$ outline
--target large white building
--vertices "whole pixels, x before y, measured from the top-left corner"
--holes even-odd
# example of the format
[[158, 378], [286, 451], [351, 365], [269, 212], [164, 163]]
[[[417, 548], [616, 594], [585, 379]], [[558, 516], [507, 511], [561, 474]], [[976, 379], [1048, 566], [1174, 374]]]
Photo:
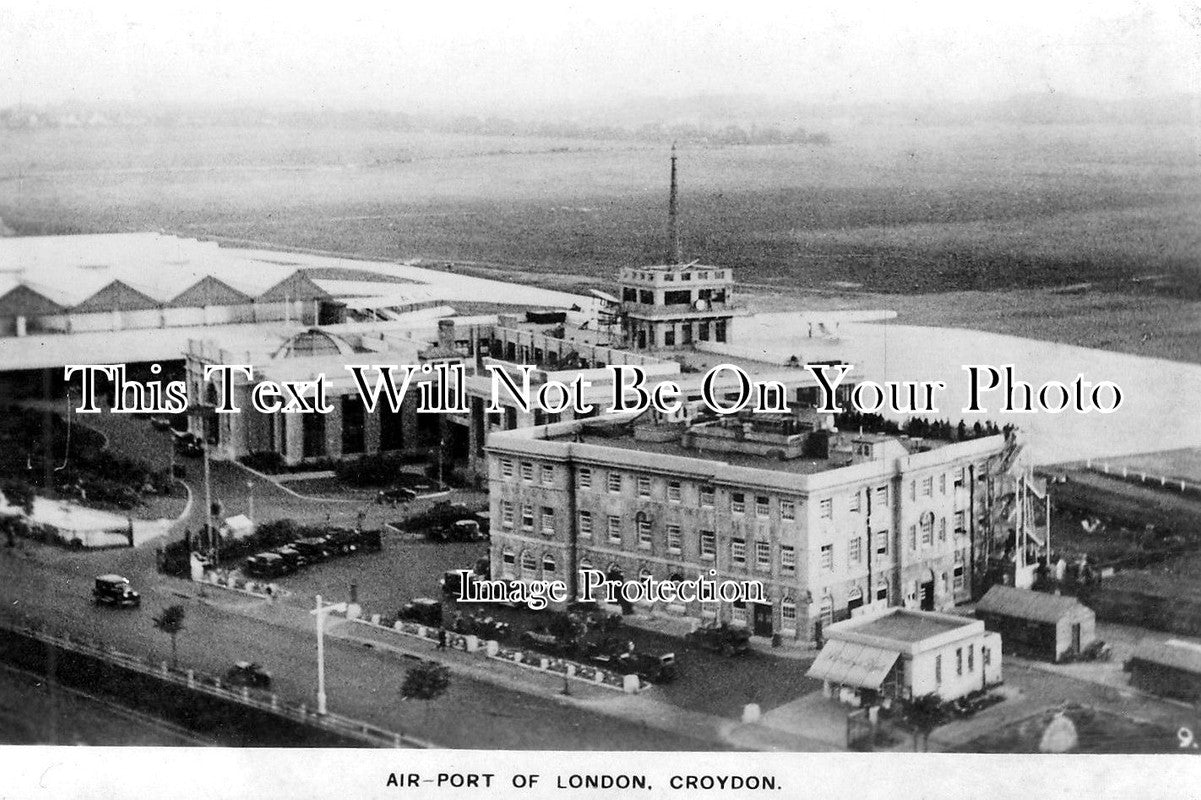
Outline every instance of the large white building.
[[1002, 435], [954, 442], [833, 431], [829, 419], [802, 408], [792, 415], [707, 419], [665, 424], [644, 419], [610, 418], [553, 424], [492, 434], [487, 441], [494, 575], [524, 580], [559, 579], [574, 583], [578, 569], [590, 567], [632, 579], [648, 575], [659, 580], [693, 578], [713, 572], [716, 580], [761, 579], [768, 602], [751, 607], [690, 604], [657, 609], [663, 613], [744, 624], [756, 635], [805, 639], [868, 604], [938, 610], [970, 598], [975, 550], [993, 537], [986, 499], [1014, 441]]

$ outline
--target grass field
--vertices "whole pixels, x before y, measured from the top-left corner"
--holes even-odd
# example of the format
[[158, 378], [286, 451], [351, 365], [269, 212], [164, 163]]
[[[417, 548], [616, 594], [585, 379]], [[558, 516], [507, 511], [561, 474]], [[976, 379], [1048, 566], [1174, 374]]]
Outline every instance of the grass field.
[[[888, 125], [822, 121], [834, 140], [830, 146], [688, 147], [680, 152], [685, 255], [738, 268], [738, 280], [776, 289], [887, 293], [887, 301], [850, 294], [848, 303], [898, 306], [930, 324], [963, 325], [1192, 361], [1201, 357], [1201, 177], [1195, 132], [1182, 126]], [[666, 148], [630, 142], [472, 136], [348, 129], [116, 128], [0, 132], [0, 224], [19, 234], [158, 229], [357, 254], [366, 257], [469, 261], [500, 272], [554, 280], [566, 273], [607, 285], [618, 266], [662, 260], [667, 169]]]

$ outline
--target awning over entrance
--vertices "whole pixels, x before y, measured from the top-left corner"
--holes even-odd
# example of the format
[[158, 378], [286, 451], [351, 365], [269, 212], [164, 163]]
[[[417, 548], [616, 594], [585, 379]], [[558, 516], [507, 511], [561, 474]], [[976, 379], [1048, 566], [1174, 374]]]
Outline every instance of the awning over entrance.
[[898, 652], [870, 646], [838, 640], [828, 640], [807, 674], [810, 677], [833, 683], [867, 689], [878, 690], [899, 657]]

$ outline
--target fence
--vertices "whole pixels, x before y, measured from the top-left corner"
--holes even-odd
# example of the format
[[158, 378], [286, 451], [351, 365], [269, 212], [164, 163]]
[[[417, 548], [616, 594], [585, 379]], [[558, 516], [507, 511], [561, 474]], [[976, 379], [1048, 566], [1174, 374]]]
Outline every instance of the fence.
[[[470, 653], [479, 653], [489, 658], [554, 675], [633, 694], [643, 688], [642, 682], [635, 676], [629, 676], [606, 669], [516, 648], [503, 647], [496, 641], [480, 641], [478, 637], [446, 630], [446, 647]], [[350, 617], [354, 622], [433, 642], [441, 641], [442, 629], [397, 619], [390, 626], [386, 625], [379, 615], [375, 614], [368, 619], [360, 617]], [[635, 678], [633, 682], [626, 680], [631, 677]]]
[[[236, 706], [284, 722], [318, 731], [326, 735], [316, 737], [316, 742], [330, 744], [330, 740], [343, 740], [356, 746], [430, 748], [429, 743], [361, 721], [335, 714], [317, 714], [305, 705], [286, 702], [274, 694], [267, 695], [254, 692], [245, 687], [237, 688], [225, 685], [221, 679], [191, 670], [181, 670], [170, 667], [166, 662], [154, 665], [136, 656], [128, 654], [94, 641], [83, 641], [64, 632], [56, 634], [31, 623], [0, 619], [0, 631], [9, 635], [5, 638], [22, 637], [58, 651], [97, 661], [156, 682], [184, 690], [194, 699], [198, 697]], [[19, 661], [19, 647], [10, 646], [3, 649], [4, 660]], [[95, 684], [81, 688], [96, 690]], [[20, 666], [35, 666], [26, 662]]]
[[1085, 466], [1087, 470], [1129, 482], [1144, 485], [1150, 488], [1176, 492], [1201, 498], [1201, 485], [1178, 477], [1169, 477], [1157, 474], [1147, 470], [1131, 468], [1126, 465], [1114, 465], [1107, 462], [1094, 462], [1090, 460], [1086, 462]]

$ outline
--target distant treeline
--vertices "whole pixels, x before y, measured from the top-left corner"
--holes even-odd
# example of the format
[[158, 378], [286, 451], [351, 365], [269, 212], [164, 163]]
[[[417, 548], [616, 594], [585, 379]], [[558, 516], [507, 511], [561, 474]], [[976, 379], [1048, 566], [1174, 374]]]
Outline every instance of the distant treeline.
[[826, 145], [831, 143], [830, 135], [801, 128], [785, 129], [775, 125], [752, 124], [748, 127], [736, 124], [652, 123], [630, 126], [579, 123], [570, 121], [522, 121], [504, 117], [467, 115], [442, 117], [380, 111], [269, 111], [246, 109], [174, 110], [107, 110], [79, 107], [36, 107], [23, 105], [0, 108], [0, 128], [12, 130], [107, 127], [221, 127], [367, 128], [396, 131], [429, 131], [487, 136], [514, 136], [657, 142], [678, 142], [683, 144], [758, 145], [789, 144]]

